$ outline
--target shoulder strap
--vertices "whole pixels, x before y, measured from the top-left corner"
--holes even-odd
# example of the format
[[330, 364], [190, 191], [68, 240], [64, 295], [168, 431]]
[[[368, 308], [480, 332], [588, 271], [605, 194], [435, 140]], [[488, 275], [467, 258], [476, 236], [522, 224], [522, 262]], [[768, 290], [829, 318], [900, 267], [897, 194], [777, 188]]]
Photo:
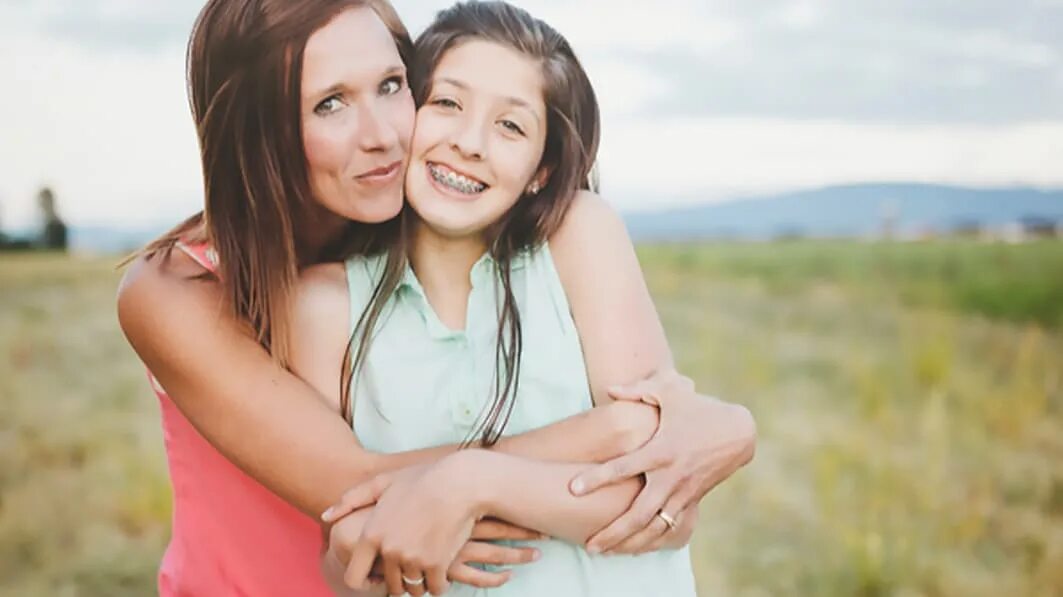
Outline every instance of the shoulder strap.
[[216, 251], [206, 243], [192, 244], [188, 244], [182, 241], [177, 241], [174, 246], [203, 267], [212, 273], [216, 272], [218, 265], [218, 256]]

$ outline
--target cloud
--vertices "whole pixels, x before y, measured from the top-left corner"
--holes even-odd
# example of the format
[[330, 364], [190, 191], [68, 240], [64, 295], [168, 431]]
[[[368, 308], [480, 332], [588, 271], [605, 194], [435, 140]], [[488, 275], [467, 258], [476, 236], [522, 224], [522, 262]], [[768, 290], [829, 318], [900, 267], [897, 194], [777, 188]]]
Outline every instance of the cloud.
[[25, 0], [12, 2], [8, 1], [12, 19], [5, 19], [8, 30], [21, 29], [23, 33], [28, 29], [45, 37], [91, 49], [156, 53], [166, 47], [185, 43], [195, 17], [204, 3], [196, 0], [143, 1], [138, 0]]
[[720, 12], [705, 19], [728, 18], [745, 34], [721, 44], [712, 52], [691, 51], [680, 36], [673, 45], [647, 50], [617, 47], [617, 59], [667, 80], [668, 91], [643, 107], [649, 113], [679, 113], [694, 116], [751, 116], [808, 118], [837, 118], [859, 122], [925, 123], [938, 122], [977, 123], [1027, 122], [1063, 118], [1063, 23], [1063, 4], [1044, 0], [937, 2], [918, 1], [836, 0], [832, 2], [786, 1], [769, 2], [711, 3]]
[[[569, 37], [600, 84], [624, 97], [620, 100], [601, 94], [607, 110], [700, 116], [838, 118], [859, 122], [929, 123], [933, 122], [998, 123], [1063, 119], [1063, 2], [1056, 0], [963, 0], [777, 0], [661, 1], [648, 8], [644, 0], [516, 0], [518, 4], [551, 23]], [[120, 51], [159, 52], [162, 47], [183, 44], [202, 1], [194, 0], [153, 1], [133, 0], [15, 0], [12, 14], [48, 36], [89, 47]], [[452, 0], [405, 0], [395, 4], [415, 35], [429, 23], [435, 12], [450, 5]]]
[[[602, 170], [605, 195], [625, 208], [642, 208], [806, 186], [873, 180], [904, 180], [979, 185], [1063, 186], [1063, 75], [1059, 0], [990, 1], [762, 0], [661, 0], [651, 5], [633, 0], [541, 0], [518, 2], [565, 33], [586, 64], [603, 106]], [[199, 155], [184, 92], [184, 45], [201, 0], [0, 0], [0, 69], [13, 92], [0, 94], [0, 217], [5, 227], [29, 224], [36, 218], [33, 197], [40, 184], [54, 184], [66, 216], [73, 222], [134, 225], [173, 222], [201, 206]], [[398, 0], [396, 5], [413, 32], [419, 32], [449, 0]]]
[[974, 186], [1063, 186], [1063, 122], [1002, 125], [911, 124], [907, 125], [857, 124], [834, 120], [801, 120], [758, 118], [709, 118], [675, 117], [626, 121], [605, 131], [601, 161], [603, 193], [625, 209], [642, 209], [799, 188], [872, 181], [927, 182]]

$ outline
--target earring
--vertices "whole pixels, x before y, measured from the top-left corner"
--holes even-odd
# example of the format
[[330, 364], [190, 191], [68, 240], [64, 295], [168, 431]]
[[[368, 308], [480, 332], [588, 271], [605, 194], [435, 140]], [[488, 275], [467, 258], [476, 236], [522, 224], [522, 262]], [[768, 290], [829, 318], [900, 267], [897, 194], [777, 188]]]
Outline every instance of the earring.
[[532, 195], [536, 195], [541, 189], [538, 182], [534, 182], [529, 186], [528, 191], [528, 193]]

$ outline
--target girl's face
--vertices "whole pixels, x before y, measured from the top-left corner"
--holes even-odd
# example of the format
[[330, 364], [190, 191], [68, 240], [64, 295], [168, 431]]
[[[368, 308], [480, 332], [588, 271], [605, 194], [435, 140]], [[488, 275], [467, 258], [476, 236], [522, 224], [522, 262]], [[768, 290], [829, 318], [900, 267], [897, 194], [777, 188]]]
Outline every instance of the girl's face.
[[425, 224], [440, 235], [462, 237], [479, 234], [505, 214], [534, 184], [543, 185], [545, 173], [539, 171], [547, 133], [542, 74], [539, 63], [508, 47], [489, 41], [471, 40], [447, 51], [435, 69], [426, 103], [418, 110], [406, 185], [407, 199]]
[[301, 86], [301, 106], [303, 138], [311, 190], [317, 202], [329, 212], [350, 220], [373, 223], [388, 220], [401, 210], [403, 175], [406, 169], [415, 111], [413, 100], [406, 81], [406, 70], [391, 33], [372, 9], [360, 7], [346, 10], [310, 36], [305, 49]]

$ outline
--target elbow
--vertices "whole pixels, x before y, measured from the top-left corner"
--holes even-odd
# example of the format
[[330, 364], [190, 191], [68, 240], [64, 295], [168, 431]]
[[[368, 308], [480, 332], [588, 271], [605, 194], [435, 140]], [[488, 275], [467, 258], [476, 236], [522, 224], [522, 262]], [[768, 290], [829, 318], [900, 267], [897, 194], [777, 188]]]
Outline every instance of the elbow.
[[744, 467], [752, 461], [755, 455], [757, 438], [757, 429], [755, 419], [749, 409], [741, 405], [731, 404], [734, 429], [738, 440], [739, 452], [739, 465]]
[[659, 422], [659, 412], [656, 406], [640, 402], [616, 401], [605, 407], [609, 411], [611, 426], [610, 454], [607, 454], [603, 460], [608, 460], [634, 451], [642, 447], [653, 437], [657, 430]]

